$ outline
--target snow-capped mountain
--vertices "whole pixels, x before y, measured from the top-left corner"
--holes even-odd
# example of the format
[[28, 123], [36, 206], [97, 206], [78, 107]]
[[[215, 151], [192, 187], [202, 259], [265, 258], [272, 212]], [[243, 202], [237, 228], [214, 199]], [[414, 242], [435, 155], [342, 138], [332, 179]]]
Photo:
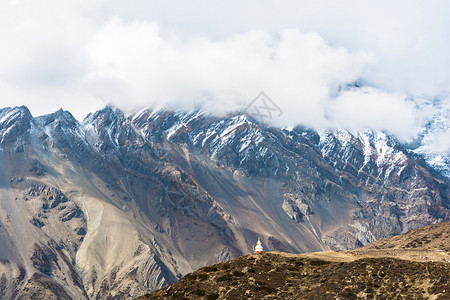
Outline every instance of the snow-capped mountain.
[[210, 116], [201, 111], [181, 112], [145, 109], [129, 116], [116, 108], [108, 107], [91, 114], [81, 123], [65, 111], [34, 118], [26, 107], [0, 109], [0, 298], [41, 297], [47, 298], [56, 295], [62, 299], [120, 299], [140, 295], [175, 281], [183, 275], [206, 265], [250, 252], [258, 236], [265, 249], [298, 252], [338, 249], [348, 249], [432, 223], [450, 219], [449, 179], [441, 175], [421, 157], [387, 134], [373, 131], [354, 133], [341, 130], [316, 131], [301, 127], [277, 129], [268, 127], [245, 115], [236, 114], [221, 118]]
[[410, 147], [413, 152], [416, 153], [424, 158], [428, 165], [448, 178], [450, 178], [450, 153], [448, 152], [450, 140], [450, 108], [436, 115], [425, 127], [414, 147]]

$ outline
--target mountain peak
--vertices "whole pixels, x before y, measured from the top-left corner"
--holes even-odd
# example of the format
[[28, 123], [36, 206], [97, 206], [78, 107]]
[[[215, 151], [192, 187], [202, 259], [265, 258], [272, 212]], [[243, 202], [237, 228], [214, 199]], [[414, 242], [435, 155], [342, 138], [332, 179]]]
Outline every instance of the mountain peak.
[[101, 109], [93, 113], [88, 114], [88, 115], [83, 121], [83, 123], [88, 124], [94, 124], [101, 127], [109, 126], [118, 122], [124, 121], [126, 119], [123, 111], [116, 107], [108, 105]]
[[19, 107], [9, 107], [0, 109], [0, 143], [5, 143], [13, 141], [19, 136], [28, 130], [31, 126], [31, 122], [33, 118], [29, 110], [26, 106], [21, 106]]
[[31, 119], [32, 117], [31, 113], [27, 107], [25, 106], [18, 106], [16, 107], [10, 107], [0, 108], [0, 126], [4, 125], [4, 124], [10, 120], [14, 120], [20, 118], [27, 119]]
[[36, 118], [36, 119], [42, 126], [46, 126], [56, 121], [57, 121], [64, 124], [69, 127], [74, 127], [78, 125], [79, 123], [73, 116], [69, 111], [63, 110], [62, 108], [57, 111], [53, 113], [41, 116]]

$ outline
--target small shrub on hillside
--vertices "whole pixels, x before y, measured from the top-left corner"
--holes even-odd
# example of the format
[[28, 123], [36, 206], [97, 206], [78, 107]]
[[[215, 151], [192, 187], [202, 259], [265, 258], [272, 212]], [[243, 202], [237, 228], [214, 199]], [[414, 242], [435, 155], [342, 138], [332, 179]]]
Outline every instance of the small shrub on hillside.
[[208, 274], [202, 273], [200, 274], [198, 274], [197, 277], [200, 281], [207, 279], [209, 277]]
[[195, 291], [194, 290], [194, 294], [200, 297], [205, 296], [205, 294], [206, 294], [204, 290], [198, 289]]
[[213, 294], [211, 294], [206, 297], [207, 300], [214, 300], [219, 298], [219, 294], [215, 293]]
[[287, 269], [290, 271], [294, 271], [292, 272], [298, 271], [298, 267], [294, 266], [290, 265], [292, 266], [288, 266]]
[[228, 282], [232, 280], [232, 275], [230, 274], [227, 274], [223, 275], [217, 278], [217, 282], [219, 282], [228, 281]]
[[206, 272], [213, 272], [217, 271], [217, 268], [213, 266], [209, 266], [202, 268], [201, 271]]
[[320, 266], [329, 264], [330, 262], [322, 260], [311, 260], [310, 263], [312, 266]]

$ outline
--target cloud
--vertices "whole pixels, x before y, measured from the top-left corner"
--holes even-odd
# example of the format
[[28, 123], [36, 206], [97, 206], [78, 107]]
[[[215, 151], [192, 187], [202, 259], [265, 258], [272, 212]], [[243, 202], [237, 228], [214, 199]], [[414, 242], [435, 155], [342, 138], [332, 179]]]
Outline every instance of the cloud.
[[349, 129], [358, 130], [368, 128], [381, 131], [387, 131], [400, 137], [407, 140], [412, 138], [421, 130], [424, 120], [420, 119], [421, 115], [417, 113], [416, 107], [416, 103], [407, 100], [404, 95], [386, 93], [374, 88], [365, 87], [357, 89], [352, 89], [343, 93], [333, 100], [329, 107], [328, 113], [331, 119], [335, 122], [335, 126]]
[[437, 154], [444, 154], [450, 157], [450, 102], [448, 98], [437, 101], [436, 105], [438, 109], [428, 127], [424, 131], [423, 139], [421, 144], [421, 150], [425, 152], [433, 152]]
[[[372, 53], [360, 51], [352, 52], [342, 47], [333, 47], [317, 33], [311, 32], [304, 33], [296, 29], [285, 29], [275, 35], [259, 30], [235, 35], [214, 41], [201, 37], [184, 40], [179, 36], [162, 37], [156, 22], [127, 22], [115, 17], [98, 30], [88, 48], [93, 71], [87, 79], [99, 97], [109, 99], [120, 107], [131, 109], [148, 106], [169, 105], [176, 108], [189, 109], [199, 106], [212, 113], [219, 115], [242, 109], [261, 91], [265, 91], [284, 112], [282, 116], [273, 120], [273, 124], [279, 126], [302, 124], [321, 129], [331, 126], [355, 130], [369, 128], [388, 131], [406, 140], [413, 138], [420, 130], [424, 120], [415, 108], [416, 104], [401, 93], [388, 93], [373, 87], [345, 89], [345, 85], [361, 79], [376, 62]], [[338, 89], [343, 90], [336, 95]]]
[[45, 1], [41, 2], [17, 0], [13, 2], [5, 1], [0, 2], [0, 42], [2, 46], [0, 50], [0, 106], [26, 105], [37, 115], [53, 112], [62, 107], [69, 109], [79, 118], [84, 117], [88, 109], [97, 109], [106, 102], [92, 96], [86, 89], [82, 80], [89, 68], [84, 49], [85, 45], [91, 38], [91, 33], [95, 31], [95, 24], [80, 15], [78, 8], [73, 5], [67, 5], [60, 1]]
[[[418, 100], [448, 94], [450, 85], [450, 21], [447, 17], [450, 7], [445, 1], [430, 1], [424, 4], [418, 1], [334, 1], [307, 2], [293, 1], [249, 0], [244, 3], [233, 0], [217, 3], [201, 0], [193, 0], [187, 4], [181, 0], [161, 1], [135, 0], [134, 5], [120, 1], [44, 1], [19, 0], [0, 2], [0, 106], [27, 104], [34, 114], [48, 113], [62, 107], [71, 111], [80, 119], [89, 112], [110, 103], [129, 111], [143, 106], [168, 105], [180, 109], [189, 109], [200, 106], [212, 113], [219, 114], [241, 109], [261, 91], [265, 91], [284, 111], [281, 118], [274, 120], [274, 126], [302, 124], [321, 129], [331, 126], [353, 129], [371, 128], [388, 131], [408, 140], [418, 133], [422, 124], [441, 110], [438, 106], [427, 109], [427, 113], [417, 109]], [[359, 89], [344, 87], [356, 80], [366, 85]]]
[[157, 22], [165, 33], [173, 31], [186, 35], [197, 33], [208, 36], [211, 40], [222, 39], [240, 33], [256, 30], [261, 30], [271, 33], [276, 33], [286, 28], [296, 28], [303, 32], [316, 32], [332, 45], [344, 47], [352, 51], [359, 50], [371, 52], [377, 57], [377, 63], [367, 75], [374, 85], [393, 92], [429, 96], [433, 96], [449, 92], [450, 74], [448, 68], [450, 61], [450, 5], [446, 0], [415, 1], [401, 0], [396, 1], [344, 0], [299, 1], [249, 0], [244, 2], [236, 0], [222, 1], [191, 0], [188, 5], [184, 0], [158, 1], [135, 0], [133, 5], [119, 1], [111, 1], [103, 7], [104, 16], [111, 15], [121, 16], [127, 23], [137, 19]]
[[165, 39], [160, 35], [157, 24], [145, 22], [125, 23], [117, 17], [100, 28], [88, 48], [93, 70], [86, 79], [94, 88], [101, 98], [115, 97], [111, 100], [122, 107], [132, 104], [140, 106], [149, 106], [161, 104], [190, 108], [200, 106], [215, 114], [221, 114], [241, 109], [252, 100], [262, 90], [266, 91], [285, 112], [283, 119], [277, 120], [280, 124], [303, 122], [314, 126], [324, 122], [324, 110], [332, 90], [343, 84], [354, 81], [360, 77], [362, 71], [374, 61], [370, 54], [362, 52], [352, 53], [343, 48], [332, 47], [316, 33], [303, 33], [296, 29], [287, 29], [274, 36], [264, 31], [251, 31], [215, 41], [199, 37], [187, 41], [176, 35]]

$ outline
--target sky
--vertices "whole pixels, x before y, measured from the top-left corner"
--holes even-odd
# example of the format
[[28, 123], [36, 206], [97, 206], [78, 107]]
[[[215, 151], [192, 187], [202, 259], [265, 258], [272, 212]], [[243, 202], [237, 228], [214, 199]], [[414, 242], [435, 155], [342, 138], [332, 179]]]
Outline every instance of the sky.
[[[185, 1], [177, 0], [82, 1], [68, 0], [1, 0], [0, 8], [0, 107], [26, 105], [35, 116], [53, 112], [61, 108], [68, 110], [81, 121], [88, 113], [107, 105], [114, 105], [128, 112], [144, 107], [166, 106], [181, 110], [201, 108], [217, 116], [241, 110], [263, 90], [284, 113], [271, 121], [276, 126], [306, 125], [318, 129], [334, 127], [356, 130], [367, 128], [387, 131], [406, 141], [416, 138], [426, 123], [437, 116], [443, 120], [439, 130], [429, 137], [431, 146], [434, 142], [441, 152], [450, 152], [450, 142], [442, 141], [443, 135], [448, 136], [447, 126], [450, 115], [450, 1], [391, 1], [343, 0], [339, 1], [257, 0], [240, 1], [196, 0]], [[357, 81], [360, 88], [351, 88]]]

